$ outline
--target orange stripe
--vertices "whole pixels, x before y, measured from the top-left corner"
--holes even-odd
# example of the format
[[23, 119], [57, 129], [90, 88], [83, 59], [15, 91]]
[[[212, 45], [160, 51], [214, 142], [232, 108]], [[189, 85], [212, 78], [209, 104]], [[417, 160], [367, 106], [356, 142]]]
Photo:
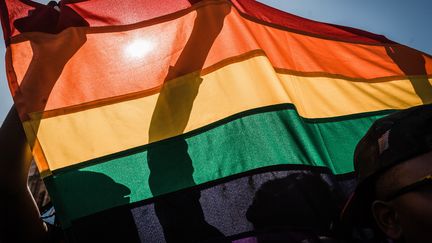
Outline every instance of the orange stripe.
[[[12, 63], [16, 76], [16, 80], [10, 80], [19, 84], [19, 89], [14, 90], [16, 103], [26, 105], [25, 109], [20, 109], [24, 113], [61, 109], [138, 92], [154, 93], [163, 82], [203, 68], [208, 68], [225, 59], [259, 49], [263, 50], [274, 67], [298, 73], [321, 73], [365, 81], [376, 82], [378, 78], [396, 76], [432, 74], [432, 59], [414, 50], [397, 45], [389, 45], [383, 46], [347, 43], [322, 39], [293, 33], [263, 25], [245, 19], [227, 2], [215, 2], [201, 7], [177, 19], [151, 26], [133, 29], [120, 26], [110, 28], [111, 33], [91, 33], [95, 28], [70, 28], [57, 35], [38, 33], [26, 33], [20, 36], [31, 41], [16, 42], [10, 46]], [[200, 41], [206, 36], [214, 32], [223, 22], [223, 27], [207, 54], [199, 51]], [[181, 53], [185, 46], [194, 46], [196, 50], [186, 53]], [[202, 29], [200, 33], [190, 38], [194, 26]], [[188, 56], [187, 62], [177, 63], [180, 54]], [[206, 58], [202, 66], [196, 60]], [[196, 21], [197, 16], [206, 16], [201, 21]], [[177, 69], [173, 72], [169, 68], [175, 64]], [[393, 53], [392, 49], [396, 51], [391, 59], [388, 53]]]

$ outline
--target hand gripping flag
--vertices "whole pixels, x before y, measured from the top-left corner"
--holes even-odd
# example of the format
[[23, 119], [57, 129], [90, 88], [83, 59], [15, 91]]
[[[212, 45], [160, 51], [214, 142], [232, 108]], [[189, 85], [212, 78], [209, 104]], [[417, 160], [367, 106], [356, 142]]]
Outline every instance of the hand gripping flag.
[[[269, 7], [251, 0], [193, 0], [104, 1], [72, 0], [44, 5], [27, 0], [1, 0], [0, 4], [3, 30], [7, 47], [6, 66], [9, 86], [37, 164], [43, 176], [64, 229], [73, 231], [78, 239], [81, 231], [98, 231], [88, 225], [92, 222], [105, 227], [102, 234], [109, 235], [122, 227], [126, 229], [137, 228], [136, 238], [146, 242], [175, 241], [230, 237], [263, 229], [269, 225], [327, 230], [340, 206], [339, 200], [328, 201], [337, 192], [341, 192], [353, 176], [352, 160], [354, 147], [373, 121], [391, 112], [432, 101], [432, 56], [393, 42], [381, 36], [355, 29], [307, 20]], [[105, 215], [118, 215], [115, 221]]]

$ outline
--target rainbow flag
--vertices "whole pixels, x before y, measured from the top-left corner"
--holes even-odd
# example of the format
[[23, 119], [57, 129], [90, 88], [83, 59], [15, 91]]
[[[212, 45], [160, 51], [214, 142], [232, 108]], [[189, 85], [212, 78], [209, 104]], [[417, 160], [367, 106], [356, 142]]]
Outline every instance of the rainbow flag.
[[[356, 29], [312, 21], [280, 11], [251, 0], [197, 0], [99, 1], [73, 0], [45, 5], [25, 0], [0, 0], [3, 31], [7, 47], [6, 66], [10, 89], [39, 169], [44, 178], [62, 226], [66, 229], [78, 228], [83, 219], [98, 217], [101, 224], [104, 212], [128, 211], [136, 225], [146, 228], [137, 235], [142, 241], [157, 242], [156, 237], [175, 238], [177, 233], [167, 234], [173, 223], [179, 227], [194, 213], [197, 222], [214, 236], [234, 236], [258, 227], [264, 218], [250, 208], [257, 208], [259, 195], [268, 183], [276, 180], [290, 185], [289, 178], [293, 172], [318, 173], [324, 184], [334, 179], [339, 184], [353, 177], [352, 157], [355, 146], [374, 120], [393, 111], [432, 102], [432, 56], [393, 42], [382, 36]], [[175, 199], [175, 210], [168, 203]], [[164, 232], [162, 236], [147, 232]]]

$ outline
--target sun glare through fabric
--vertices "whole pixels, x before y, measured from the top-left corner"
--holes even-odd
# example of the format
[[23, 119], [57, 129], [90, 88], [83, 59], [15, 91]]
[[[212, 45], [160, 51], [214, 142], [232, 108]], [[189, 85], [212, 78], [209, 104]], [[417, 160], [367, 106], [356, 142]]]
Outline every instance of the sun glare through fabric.
[[144, 57], [154, 49], [154, 44], [151, 42], [147, 40], [141, 39], [136, 39], [131, 42], [125, 47], [125, 55], [129, 58], [137, 59], [138, 58], [142, 58]]

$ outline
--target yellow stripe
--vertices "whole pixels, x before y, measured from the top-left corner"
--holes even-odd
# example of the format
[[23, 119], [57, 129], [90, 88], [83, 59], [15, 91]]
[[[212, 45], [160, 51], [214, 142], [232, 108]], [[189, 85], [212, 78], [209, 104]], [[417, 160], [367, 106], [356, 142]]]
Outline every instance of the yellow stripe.
[[38, 166], [40, 173], [41, 177], [44, 178], [52, 174], [51, 173], [48, 163], [45, 158], [44, 153], [38, 140], [35, 136], [35, 133], [33, 129], [33, 124], [32, 124], [28, 122], [24, 122], [23, 125], [24, 130], [28, 141], [32, 149], [33, 158], [36, 162]]
[[[389, 109], [401, 109], [421, 104], [422, 100], [415, 94], [412, 82], [427, 82], [432, 83], [432, 79], [400, 80], [378, 83], [353, 82], [325, 77], [305, 77], [276, 73], [267, 58], [263, 56], [258, 56], [223, 67], [200, 78], [198, 74], [190, 74], [169, 82], [161, 91], [165, 96], [158, 94], [69, 114], [39, 120], [37, 115], [32, 116], [31, 124], [43, 149], [50, 169], [54, 170], [163, 139], [199, 128], [237, 113], [259, 107], [284, 103], [295, 103], [301, 116], [308, 118], [324, 118]], [[159, 112], [154, 112], [157, 101]], [[193, 103], [190, 109], [187, 103]], [[199, 85], [199, 90], [194, 91]], [[432, 100], [430, 95], [427, 99]]]

